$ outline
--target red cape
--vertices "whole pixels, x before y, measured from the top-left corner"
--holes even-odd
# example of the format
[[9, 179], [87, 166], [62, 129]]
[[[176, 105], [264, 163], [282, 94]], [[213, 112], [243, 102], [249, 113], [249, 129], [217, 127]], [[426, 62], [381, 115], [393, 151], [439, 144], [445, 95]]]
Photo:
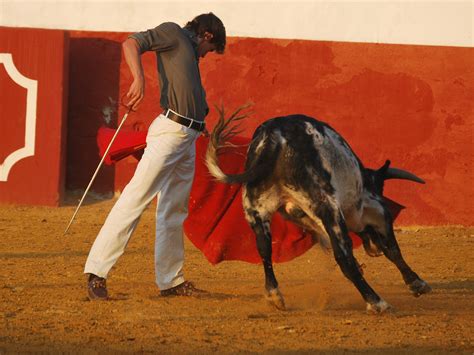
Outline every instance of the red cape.
[[[244, 217], [241, 195], [241, 185], [236, 184], [230, 185], [217, 182], [210, 174], [204, 162], [204, 157], [209, 139], [202, 136], [196, 142], [196, 170], [189, 203], [189, 215], [184, 224], [184, 230], [186, 235], [195, 246], [202, 251], [211, 264], [216, 264], [225, 260], [239, 260], [254, 263], [260, 263], [261, 259], [257, 251], [255, 236]], [[311, 248], [314, 243], [310, 235], [290, 222], [283, 219], [279, 214], [275, 214], [271, 224], [272, 236], [272, 251], [273, 261], [277, 263], [289, 261], [301, 255]], [[146, 132], [124, 131], [118, 134], [104, 162], [108, 164], [112, 164], [132, 154], [139, 159], [145, 146]], [[247, 145], [251, 140], [237, 136], [232, 143], [238, 146], [223, 153], [219, 160], [221, 168], [227, 173], [237, 173], [243, 170], [246, 157]], [[100, 155], [103, 155], [113, 135], [116, 130], [103, 127], [99, 129], [97, 139]], [[355, 234], [350, 233], [354, 248], [361, 246], [361, 240]], [[394, 203], [392, 212], [396, 215], [404, 207]]]

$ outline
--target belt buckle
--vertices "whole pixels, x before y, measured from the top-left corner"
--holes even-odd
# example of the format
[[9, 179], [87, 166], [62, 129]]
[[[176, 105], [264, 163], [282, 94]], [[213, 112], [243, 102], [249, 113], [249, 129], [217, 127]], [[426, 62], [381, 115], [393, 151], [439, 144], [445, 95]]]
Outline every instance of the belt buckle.
[[193, 119], [189, 119], [190, 121], [190, 125], [189, 123], [188, 128], [192, 128], [191, 127], [194, 121]]

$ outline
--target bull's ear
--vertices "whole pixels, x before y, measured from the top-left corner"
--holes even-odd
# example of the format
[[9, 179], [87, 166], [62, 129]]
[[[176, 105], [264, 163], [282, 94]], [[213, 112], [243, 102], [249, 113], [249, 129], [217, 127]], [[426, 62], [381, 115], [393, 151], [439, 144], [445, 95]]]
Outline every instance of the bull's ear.
[[383, 196], [383, 199], [385, 204], [389, 210], [393, 219], [394, 221], [402, 210], [406, 208], [406, 207], [400, 204], [395, 201]]

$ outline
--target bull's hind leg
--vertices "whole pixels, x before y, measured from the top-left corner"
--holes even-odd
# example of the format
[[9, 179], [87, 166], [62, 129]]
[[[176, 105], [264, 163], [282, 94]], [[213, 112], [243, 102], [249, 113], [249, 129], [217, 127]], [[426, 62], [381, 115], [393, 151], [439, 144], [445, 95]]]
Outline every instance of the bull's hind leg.
[[246, 211], [250, 225], [256, 236], [256, 242], [258, 251], [263, 263], [265, 278], [266, 299], [278, 309], [285, 310], [285, 305], [283, 297], [279, 290], [277, 281], [274, 272], [272, 262], [272, 240], [270, 228], [270, 219], [268, 215], [263, 215], [255, 210]]
[[406, 284], [414, 296], [417, 297], [423, 294], [431, 292], [431, 287], [415, 273], [405, 261], [403, 257], [393, 231], [393, 225], [390, 216], [386, 215], [384, 217], [384, 225], [379, 232], [376, 228], [368, 227], [367, 230], [371, 239], [390, 261], [394, 263], [399, 270]]
[[266, 296], [267, 300], [277, 308], [281, 310], [285, 310], [285, 305], [283, 297], [278, 288], [278, 283], [275, 276], [272, 263], [272, 239], [270, 227], [270, 222], [272, 214], [279, 208], [279, 202], [278, 193], [274, 189], [264, 190], [261, 185], [253, 186], [246, 185], [243, 191], [243, 204], [246, 218], [256, 236], [257, 249], [262, 260], [265, 274], [265, 282]]
[[376, 293], [365, 280], [358, 266], [358, 264], [353, 254], [352, 241], [349, 236], [344, 218], [340, 210], [332, 203], [327, 203], [318, 207], [315, 213], [322, 221], [326, 231], [330, 238], [335, 258], [343, 273], [356, 287], [367, 304], [367, 311], [373, 313], [380, 313], [390, 308], [390, 305], [382, 299]]
[[275, 276], [272, 263], [272, 239], [270, 227], [271, 216], [280, 206], [280, 197], [277, 189], [275, 186], [265, 189], [264, 184], [258, 183], [244, 185], [243, 190], [243, 205], [246, 218], [256, 236], [257, 249], [262, 260], [265, 276], [266, 299], [277, 308], [281, 310], [285, 310], [285, 305], [283, 297], [278, 288], [278, 283]]

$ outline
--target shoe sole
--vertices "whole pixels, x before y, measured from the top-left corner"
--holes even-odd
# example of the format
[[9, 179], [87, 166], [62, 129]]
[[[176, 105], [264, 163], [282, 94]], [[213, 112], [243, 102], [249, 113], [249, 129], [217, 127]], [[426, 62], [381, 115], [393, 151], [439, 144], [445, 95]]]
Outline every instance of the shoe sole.
[[104, 297], [100, 297], [94, 294], [89, 290], [88, 291], [88, 299], [91, 301], [106, 301], [110, 298], [108, 296]]

